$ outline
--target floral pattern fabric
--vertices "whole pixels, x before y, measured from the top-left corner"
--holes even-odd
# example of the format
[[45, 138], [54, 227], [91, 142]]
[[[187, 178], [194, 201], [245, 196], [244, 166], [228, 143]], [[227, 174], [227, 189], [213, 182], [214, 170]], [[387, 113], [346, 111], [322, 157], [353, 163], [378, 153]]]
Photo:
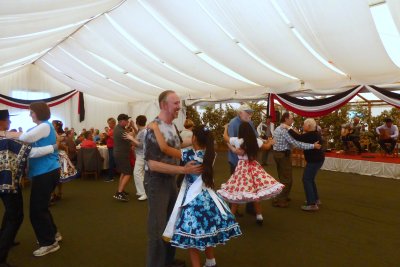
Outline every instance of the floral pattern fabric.
[[59, 152], [60, 173], [60, 178], [59, 182], [62, 183], [68, 182], [77, 177], [77, 171], [75, 167], [68, 157], [67, 153], [65, 151], [61, 150]]
[[[231, 238], [241, 235], [241, 231], [239, 226], [234, 217], [225, 203], [222, 206], [226, 213], [226, 216], [220, 211], [207, 189], [203, 188], [201, 192], [190, 202], [181, 208], [181, 212], [175, 226], [174, 234], [170, 242], [174, 246], [182, 248], [195, 248], [203, 251], [207, 247], [213, 247], [219, 244], [225, 244]], [[200, 165], [204, 156], [204, 151], [200, 150], [196, 151], [191, 148], [182, 150], [182, 161], [186, 163], [194, 160]], [[201, 175], [186, 175], [185, 177], [187, 184], [186, 188], [180, 188], [186, 191], [182, 203], [184, 203], [188, 190], [196, 179], [201, 179]]]
[[0, 138], [0, 193], [17, 193], [21, 179], [25, 172], [25, 168], [28, 160], [28, 156], [30, 152], [32, 147], [20, 141], [12, 139]]
[[227, 202], [234, 203], [243, 203], [252, 202], [269, 199], [274, 197], [280, 193], [284, 187], [284, 185], [275, 180], [272, 176], [269, 175], [257, 161], [239, 160], [238, 164], [235, 171], [226, 183], [221, 185], [221, 189], [217, 191]]

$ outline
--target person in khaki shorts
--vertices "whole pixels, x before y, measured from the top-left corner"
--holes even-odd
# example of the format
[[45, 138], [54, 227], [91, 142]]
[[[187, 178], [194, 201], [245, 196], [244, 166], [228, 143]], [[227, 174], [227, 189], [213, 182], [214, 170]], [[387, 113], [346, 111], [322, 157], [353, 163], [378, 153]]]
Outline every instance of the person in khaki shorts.
[[288, 206], [289, 196], [291, 190], [292, 184], [292, 174], [291, 151], [291, 144], [299, 148], [305, 150], [314, 149], [320, 149], [321, 145], [317, 142], [313, 144], [309, 144], [297, 141], [291, 136], [288, 132], [287, 126], [291, 126], [293, 122], [293, 116], [288, 112], [282, 113], [281, 121], [281, 125], [276, 128], [274, 132], [274, 138], [276, 142], [273, 146], [273, 153], [274, 159], [276, 163], [278, 174], [278, 178], [279, 182], [285, 185], [285, 186], [281, 193], [273, 200], [272, 204], [274, 207], [278, 207], [283, 208]]

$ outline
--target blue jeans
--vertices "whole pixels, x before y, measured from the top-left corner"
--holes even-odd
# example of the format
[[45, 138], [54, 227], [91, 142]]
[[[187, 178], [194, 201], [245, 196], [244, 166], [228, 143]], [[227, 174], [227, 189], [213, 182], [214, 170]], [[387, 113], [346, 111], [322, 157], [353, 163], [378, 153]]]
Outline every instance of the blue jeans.
[[314, 205], [319, 198], [315, 181], [315, 178], [318, 171], [322, 166], [324, 162], [325, 161], [320, 161], [322, 162], [307, 162], [306, 166], [305, 167], [303, 175], [303, 180], [302, 178], [305, 193], [307, 202], [307, 205]]

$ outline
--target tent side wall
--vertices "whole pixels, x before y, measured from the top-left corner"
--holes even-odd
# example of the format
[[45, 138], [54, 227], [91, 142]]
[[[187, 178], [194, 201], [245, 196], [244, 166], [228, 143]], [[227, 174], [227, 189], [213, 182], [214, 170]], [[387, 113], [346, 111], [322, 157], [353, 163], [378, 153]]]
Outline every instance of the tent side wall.
[[[121, 113], [125, 113], [129, 114], [129, 103], [116, 102], [105, 100], [108, 96], [99, 96], [97, 97], [84, 94], [85, 104], [85, 120], [79, 123], [78, 106], [78, 93], [72, 99], [51, 108], [52, 115], [62, 120], [65, 126], [75, 128], [78, 132], [83, 128], [95, 127], [101, 130], [107, 125], [107, 119], [110, 117], [116, 117]], [[58, 81], [41, 70], [36, 66], [31, 64], [24, 68], [9, 75], [0, 78], [0, 93], [4, 95], [13, 97], [13, 93], [17, 91], [26, 92], [26, 94], [31, 93], [48, 93], [50, 98], [51, 97], [73, 90], [73, 89]], [[11, 114], [19, 114], [25, 110], [0, 104], [0, 109], [9, 109]], [[22, 124], [16, 126], [22, 126], [25, 131], [26, 129]]]

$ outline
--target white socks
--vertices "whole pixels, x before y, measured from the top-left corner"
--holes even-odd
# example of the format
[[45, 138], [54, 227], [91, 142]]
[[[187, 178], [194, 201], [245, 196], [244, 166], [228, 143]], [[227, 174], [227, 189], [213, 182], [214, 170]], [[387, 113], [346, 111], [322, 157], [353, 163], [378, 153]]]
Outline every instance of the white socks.
[[262, 214], [257, 214], [256, 217], [257, 220], [263, 220], [263, 218]]
[[205, 266], [207, 267], [211, 267], [216, 265], [216, 261], [214, 257], [213, 259], [206, 259], [206, 261]]

